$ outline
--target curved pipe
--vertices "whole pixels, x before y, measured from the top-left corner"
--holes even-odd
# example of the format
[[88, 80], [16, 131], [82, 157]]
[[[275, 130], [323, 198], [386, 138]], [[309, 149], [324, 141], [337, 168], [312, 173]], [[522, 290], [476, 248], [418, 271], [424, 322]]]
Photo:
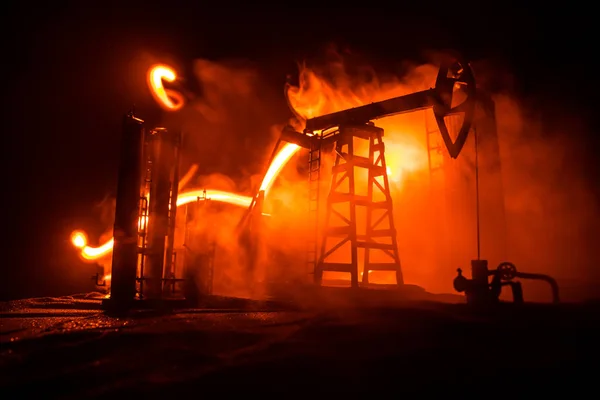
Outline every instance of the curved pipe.
[[543, 274], [529, 273], [521, 272], [517, 272], [515, 276], [519, 278], [525, 279], [540, 280], [547, 282], [551, 286], [553, 301], [553, 303], [559, 303], [559, 288], [557, 283], [555, 279], [547, 275]]

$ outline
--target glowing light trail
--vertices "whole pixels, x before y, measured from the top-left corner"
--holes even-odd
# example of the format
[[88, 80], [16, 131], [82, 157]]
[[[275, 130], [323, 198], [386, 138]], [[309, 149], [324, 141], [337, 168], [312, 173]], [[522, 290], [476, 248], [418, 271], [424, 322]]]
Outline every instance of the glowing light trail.
[[164, 87], [163, 81], [173, 82], [178, 78], [173, 68], [168, 66], [159, 64], [160, 65], [155, 65], [150, 68], [147, 76], [149, 88], [154, 98], [161, 107], [167, 111], [177, 111], [183, 107], [185, 103], [184, 97], [178, 92]]

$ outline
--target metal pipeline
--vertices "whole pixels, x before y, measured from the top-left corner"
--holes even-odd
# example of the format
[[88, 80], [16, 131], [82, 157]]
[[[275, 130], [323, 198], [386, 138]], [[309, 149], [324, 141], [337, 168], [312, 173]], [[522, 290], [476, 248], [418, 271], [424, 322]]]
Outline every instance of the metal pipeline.
[[522, 272], [517, 272], [515, 276], [524, 279], [541, 280], [546, 282], [550, 285], [552, 292], [553, 303], [559, 303], [559, 288], [557, 283], [555, 279], [547, 275], [543, 274], [528, 273]]

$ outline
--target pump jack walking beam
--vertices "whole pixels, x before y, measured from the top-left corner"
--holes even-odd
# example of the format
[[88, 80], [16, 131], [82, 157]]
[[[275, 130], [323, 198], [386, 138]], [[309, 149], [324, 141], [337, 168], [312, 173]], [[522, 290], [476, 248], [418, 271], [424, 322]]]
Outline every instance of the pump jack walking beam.
[[[294, 143], [305, 148], [309, 148], [313, 137], [306, 134], [346, 125], [362, 125], [376, 119], [409, 112], [432, 108], [443, 139], [451, 158], [457, 158], [465, 143], [474, 118], [476, 99], [476, 86], [473, 72], [468, 63], [456, 56], [448, 56], [442, 60], [434, 88], [378, 102], [321, 116], [306, 120], [306, 126], [304, 134], [296, 132], [290, 127], [283, 128], [282, 140]], [[452, 140], [443, 117], [464, 112], [464, 120], [456, 139]], [[336, 141], [336, 136], [332, 135], [321, 143], [324, 147]], [[453, 101], [460, 91], [464, 101], [454, 106]]]

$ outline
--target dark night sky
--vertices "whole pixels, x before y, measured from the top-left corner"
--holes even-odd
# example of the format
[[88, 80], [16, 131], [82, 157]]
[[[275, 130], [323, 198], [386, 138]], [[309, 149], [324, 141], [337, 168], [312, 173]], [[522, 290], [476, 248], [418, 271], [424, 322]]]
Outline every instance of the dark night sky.
[[[490, 58], [503, 61], [515, 74], [519, 89], [524, 93], [548, 105], [569, 104], [572, 108], [593, 104], [599, 87], [591, 50], [597, 47], [590, 22], [567, 10], [516, 10], [489, 3], [476, 7], [462, 1], [457, 12], [429, 2], [403, 9], [402, 2], [394, 2], [392, 9], [364, 10], [331, 5], [327, 10], [307, 7], [286, 10], [264, 6], [242, 9], [234, 3], [228, 6], [183, 6], [184, 2], [173, 1], [160, 5], [156, 3], [118, 5], [105, 2], [80, 2], [86, 7], [60, 2], [40, 8], [7, 5], [2, 24], [4, 76], [3, 82], [9, 93], [4, 96], [5, 137], [3, 148], [4, 196], [10, 206], [5, 229], [3, 275], [0, 298], [60, 294], [93, 289], [87, 280], [95, 270], [78, 261], [68, 242], [68, 235], [75, 228], [81, 227], [98, 234], [104, 229], [90, 212], [92, 206], [115, 188], [119, 126], [122, 114], [134, 103], [149, 116], [157, 111], [145, 87], [145, 60], [149, 57], [191, 67], [194, 58], [217, 59], [235, 57], [249, 58], [268, 70], [274, 85], [283, 85], [286, 74], [296, 72], [295, 62], [317, 54], [321, 46], [333, 41], [390, 62], [398, 62], [427, 49], [454, 48], [463, 52], [469, 59]], [[579, 110], [582, 119], [592, 116], [593, 107]], [[64, 278], [63, 285], [56, 285], [58, 275]], [[594, 140], [597, 148], [598, 140], [596, 136], [584, 140]]]

